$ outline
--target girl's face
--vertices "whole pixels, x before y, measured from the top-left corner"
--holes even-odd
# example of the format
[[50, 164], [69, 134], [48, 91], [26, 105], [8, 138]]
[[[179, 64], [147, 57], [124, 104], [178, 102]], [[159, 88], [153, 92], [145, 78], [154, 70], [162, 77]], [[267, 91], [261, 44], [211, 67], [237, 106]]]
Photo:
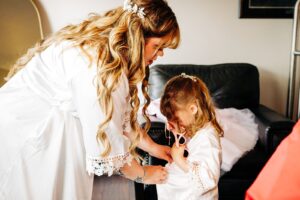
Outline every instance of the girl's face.
[[163, 37], [151, 37], [146, 39], [145, 42], [145, 48], [144, 52], [145, 60], [145, 64], [148, 65], [152, 64], [157, 58], [159, 56], [163, 56], [164, 54], [163, 49], [164, 51], [164, 45], [169, 41], [169, 37], [171, 36], [167, 36]]
[[187, 105], [187, 106], [175, 112], [175, 117], [179, 120], [177, 121], [172, 121], [168, 120], [167, 125], [167, 129], [170, 131], [177, 133], [182, 133], [185, 131], [186, 127], [188, 127], [194, 123], [195, 121], [195, 115], [197, 112], [197, 106], [194, 104], [190, 104], [192, 105]]

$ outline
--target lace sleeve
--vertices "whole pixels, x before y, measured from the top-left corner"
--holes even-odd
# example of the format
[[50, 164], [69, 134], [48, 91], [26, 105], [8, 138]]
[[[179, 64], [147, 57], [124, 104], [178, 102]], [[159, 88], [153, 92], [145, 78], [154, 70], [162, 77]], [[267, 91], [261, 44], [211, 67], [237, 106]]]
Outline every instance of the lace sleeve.
[[89, 175], [94, 174], [98, 176], [100, 176], [104, 174], [106, 174], [109, 176], [110, 176], [115, 172], [117, 171], [126, 164], [130, 164], [133, 158], [129, 153], [127, 153], [123, 155], [119, 155], [111, 157], [106, 158], [94, 157], [86, 157], [86, 169], [89, 174]]
[[71, 86], [74, 106], [78, 114], [78, 118], [80, 121], [82, 131], [82, 135], [86, 154], [86, 169], [89, 174], [93, 173], [99, 176], [105, 174], [111, 175], [116, 170], [117, 170], [125, 164], [131, 162], [131, 156], [128, 152], [131, 144], [130, 139], [123, 134], [123, 125], [128, 102], [127, 99], [129, 92], [128, 81], [126, 75], [122, 74], [120, 78], [119, 84], [111, 94], [114, 112], [105, 130], [106, 137], [110, 144], [110, 150], [105, 158], [101, 156], [101, 155], [105, 149], [104, 143], [96, 138], [100, 124], [105, 120], [106, 116], [98, 101], [96, 86], [93, 81], [96, 73], [96, 66], [92, 66], [91, 68], [84, 68], [77, 74], [72, 77]]
[[190, 178], [193, 182], [195, 186], [196, 186], [198, 191], [201, 191], [201, 193], [204, 193], [216, 187], [217, 187], [218, 180], [218, 176], [216, 176], [213, 174], [209, 168], [209, 166], [204, 163], [189, 162], [189, 174]]

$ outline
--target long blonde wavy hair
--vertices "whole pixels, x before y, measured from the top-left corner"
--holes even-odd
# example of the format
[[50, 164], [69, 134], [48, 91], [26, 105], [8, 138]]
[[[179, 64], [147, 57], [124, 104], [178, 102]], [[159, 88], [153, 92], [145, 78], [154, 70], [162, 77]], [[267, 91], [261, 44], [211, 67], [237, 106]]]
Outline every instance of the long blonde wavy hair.
[[[130, 147], [130, 152], [135, 155], [135, 149], [142, 136], [140, 129], [137, 122], [137, 113], [140, 105], [140, 101], [138, 97], [138, 89], [137, 84], [142, 82], [142, 91], [146, 101], [143, 108], [143, 114], [146, 120], [145, 132], [149, 130], [150, 124], [149, 119], [145, 111], [150, 102], [150, 99], [147, 93], [149, 71], [149, 67], [145, 65], [144, 56], [145, 39], [152, 37], [160, 37], [169, 36], [170, 39], [164, 47], [175, 48], [179, 45], [180, 38], [179, 26], [175, 15], [165, 0], [131, 0], [131, 2], [144, 9], [145, 16], [142, 20], [136, 13], [129, 12], [120, 7], [110, 10], [103, 15], [93, 14], [86, 20], [76, 25], [69, 25], [63, 28], [46, 39], [37, 43], [34, 47], [28, 50], [26, 54], [19, 58], [8, 74], [8, 79], [25, 66], [31, 59], [36, 54], [41, 52], [54, 43], [59, 43], [66, 40], [74, 42], [72, 43], [81, 49], [83, 54], [88, 57], [90, 63], [95, 62], [97, 65], [97, 74], [96, 76], [98, 101], [104, 112], [106, 117], [99, 125], [96, 139], [104, 145], [104, 150], [100, 156], [107, 156], [111, 150], [111, 146], [106, 134], [105, 130], [111, 120], [114, 109], [111, 95], [118, 85], [118, 81], [123, 71], [127, 71], [130, 91], [130, 102], [132, 109], [130, 116], [130, 123], [135, 136]], [[96, 51], [96, 56], [89, 54], [87, 49]]]
[[163, 95], [161, 99], [160, 109], [163, 115], [170, 121], [179, 123], [179, 118], [175, 115], [176, 111], [186, 108], [184, 106], [194, 103], [198, 106], [198, 111], [195, 116], [195, 122], [188, 127], [184, 127], [190, 130], [186, 132], [187, 136], [192, 137], [196, 132], [198, 130], [203, 128], [209, 121], [215, 129], [219, 136], [219, 137], [223, 137], [223, 130], [218, 122], [216, 118], [215, 108], [209, 91], [205, 83], [197, 77], [184, 75], [179, 75], [170, 79], [167, 83], [165, 87]]

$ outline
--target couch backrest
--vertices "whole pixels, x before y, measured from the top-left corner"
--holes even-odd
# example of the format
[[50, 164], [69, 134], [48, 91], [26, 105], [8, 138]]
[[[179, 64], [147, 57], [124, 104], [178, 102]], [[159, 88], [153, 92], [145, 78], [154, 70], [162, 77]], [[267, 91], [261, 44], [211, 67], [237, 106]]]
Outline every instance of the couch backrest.
[[234, 107], [239, 109], [246, 108], [256, 108], [259, 104], [259, 73], [256, 67], [253, 65], [245, 63], [223, 63], [225, 64], [207, 65], [176, 64], [168, 65], [157, 65], [150, 67], [149, 88], [149, 95], [152, 100], [161, 97], [165, 84], [170, 78], [183, 72], [187, 74], [196, 76], [202, 79], [207, 85], [211, 93], [211, 95], [217, 107], [222, 108]]

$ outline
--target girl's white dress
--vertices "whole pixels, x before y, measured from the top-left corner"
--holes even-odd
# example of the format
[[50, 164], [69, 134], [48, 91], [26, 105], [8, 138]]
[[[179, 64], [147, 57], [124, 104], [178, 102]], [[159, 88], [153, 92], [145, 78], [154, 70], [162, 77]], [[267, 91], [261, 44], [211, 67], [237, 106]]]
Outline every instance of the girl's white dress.
[[96, 73], [95, 65], [88, 67], [89, 63], [78, 48], [70, 48], [70, 42], [63, 42], [57, 45], [52, 45], [43, 52], [34, 56], [28, 64], [0, 89], [0, 199], [15, 200], [47, 200], [76, 199], [85, 200], [92, 199], [93, 175], [111, 174], [126, 163], [131, 162], [132, 157], [128, 152], [130, 142], [128, 138], [123, 135], [123, 130], [130, 132], [129, 119], [130, 108], [129, 103], [129, 89], [126, 75], [122, 74], [117, 88], [112, 95], [114, 110], [113, 117], [106, 132], [113, 149], [107, 158], [99, 157], [104, 147], [101, 143], [96, 141], [96, 134], [98, 126], [104, 117], [97, 100], [96, 88], [93, 83]]
[[[225, 172], [230, 171], [233, 166], [243, 155], [249, 151], [254, 148], [258, 138], [258, 126], [255, 120], [255, 115], [248, 109], [243, 109], [228, 108], [224, 109], [216, 109], [216, 117], [219, 123], [224, 131], [224, 137], [221, 137], [222, 155], [222, 162], [221, 169]], [[152, 121], [157, 121], [166, 122], [166, 118], [161, 114], [160, 109], [160, 99], [156, 99], [150, 103], [147, 111]]]
[[221, 147], [220, 140], [214, 128], [209, 124], [204, 128], [199, 130], [187, 143], [187, 147], [189, 154], [187, 158], [189, 165], [189, 171], [187, 174], [177, 166], [175, 162], [166, 165], [169, 173], [166, 183], [156, 185], [157, 190], [158, 200], [196, 200], [207, 199], [211, 200], [213, 199], [218, 200], [218, 181], [220, 176], [221, 158]]

